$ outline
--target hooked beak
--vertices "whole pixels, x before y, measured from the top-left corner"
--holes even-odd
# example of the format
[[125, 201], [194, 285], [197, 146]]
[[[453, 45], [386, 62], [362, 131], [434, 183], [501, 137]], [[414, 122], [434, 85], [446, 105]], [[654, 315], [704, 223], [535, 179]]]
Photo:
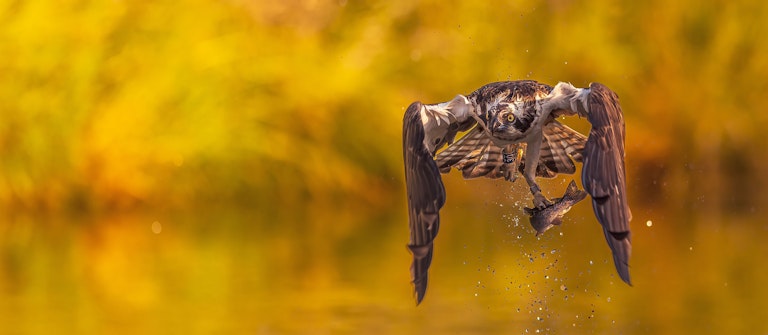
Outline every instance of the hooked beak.
[[498, 121], [497, 118], [492, 118], [489, 122], [489, 127], [488, 127], [490, 131], [492, 136], [497, 132], [497, 125]]

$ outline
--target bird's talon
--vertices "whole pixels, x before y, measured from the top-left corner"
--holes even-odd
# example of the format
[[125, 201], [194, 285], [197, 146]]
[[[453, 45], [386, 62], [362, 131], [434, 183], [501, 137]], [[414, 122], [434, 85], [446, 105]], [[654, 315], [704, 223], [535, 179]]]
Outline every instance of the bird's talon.
[[544, 195], [539, 192], [538, 192], [534, 194], [534, 206], [538, 209], [542, 209], [552, 205], [552, 202], [545, 197]]

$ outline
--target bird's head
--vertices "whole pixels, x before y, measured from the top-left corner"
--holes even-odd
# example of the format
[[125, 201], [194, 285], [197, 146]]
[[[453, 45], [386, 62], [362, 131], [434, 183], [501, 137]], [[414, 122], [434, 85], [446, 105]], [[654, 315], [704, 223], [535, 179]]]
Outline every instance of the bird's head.
[[512, 104], [500, 103], [489, 109], [488, 118], [489, 127], [493, 137], [502, 140], [516, 142], [522, 140], [527, 135], [530, 125], [533, 120], [527, 115], [523, 109], [517, 108]]

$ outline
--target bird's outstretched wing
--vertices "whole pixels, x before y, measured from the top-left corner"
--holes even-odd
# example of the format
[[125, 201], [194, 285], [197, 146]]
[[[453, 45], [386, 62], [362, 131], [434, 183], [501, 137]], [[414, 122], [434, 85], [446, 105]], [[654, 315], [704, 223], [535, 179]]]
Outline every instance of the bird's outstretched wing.
[[426, 292], [428, 271], [432, 259], [433, 249], [433, 241], [437, 234], [439, 227], [439, 211], [445, 202], [445, 191], [438, 168], [432, 154], [424, 144], [425, 132], [421, 118], [422, 103], [416, 102], [408, 107], [404, 116], [403, 125], [403, 149], [409, 216], [409, 224], [411, 236], [408, 246], [413, 255], [413, 262], [411, 266], [411, 274], [416, 294], [417, 304], [421, 302]]
[[612, 251], [615, 265], [621, 279], [631, 285], [628, 263], [631, 251], [629, 220], [632, 219], [626, 196], [626, 179], [624, 157], [625, 127], [622, 112], [618, 100], [618, 96], [604, 85], [597, 83], [591, 83], [587, 104], [588, 108], [587, 117], [592, 126], [583, 153], [582, 184], [592, 198], [593, 209], [597, 219], [603, 227], [605, 237]]

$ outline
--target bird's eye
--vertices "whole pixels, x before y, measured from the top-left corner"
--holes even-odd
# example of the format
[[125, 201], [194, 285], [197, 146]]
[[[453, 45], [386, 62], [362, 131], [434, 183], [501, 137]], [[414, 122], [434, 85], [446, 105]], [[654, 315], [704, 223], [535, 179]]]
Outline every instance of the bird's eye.
[[507, 121], [509, 122], [513, 122], [515, 118], [516, 117], [512, 114], [508, 114], [507, 117]]

